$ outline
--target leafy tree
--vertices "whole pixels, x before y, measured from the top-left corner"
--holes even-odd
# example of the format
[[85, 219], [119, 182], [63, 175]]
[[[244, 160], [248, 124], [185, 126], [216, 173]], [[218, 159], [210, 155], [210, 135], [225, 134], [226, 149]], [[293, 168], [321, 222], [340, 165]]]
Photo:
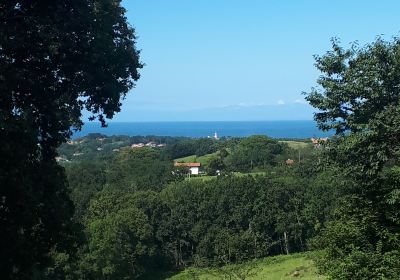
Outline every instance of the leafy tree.
[[240, 177], [228, 176], [205, 181], [200, 180], [179, 182], [168, 186], [160, 193], [161, 199], [166, 208], [165, 214], [159, 225], [157, 234], [166, 256], [170, 256], [175, 266], [179, 268], [193, 263], [199, 266], [222, 265], [230, 263], [239, 263], [252, 258], [263, 257], [272, 254], [284, 253], [284, 243], [283, 239], [286, 231], [287, 243], [291, 253], [303, 250], [307, 230], [304, 215], [304, 182], [286, 174], [285, 179], [275, 180], [265, 177], [254, 178], [250, 176]]
[[63, 170], [55, 164], [56, 148], [71, 135], [70, 126], [79, 128], [82, 124], [80, 110], [85, 109], [93, 114], [89, 119], [97, 119], [105, 125], [105, 118], [110, 118], [120, 109], [121, 100], [139, 78], [138, 69], [142, 67], [135, 45], [134, 30], [128, 26], [120, 1], [102, 0], [74, 1], [12, 1], [0, 2], [0, 89], [2, 93], [0, 97], [0, 198], [0, 223], [1, 233], [0, 274], [6, 278], [17, 279], [30, 279], [48, 264], [50, 248], [56, 247], [62, 250], [61, 244], [69, 238], [64, 238], [62, 232], [68, 232], [72, 210], [71, 204], [67, 197], [65, 178]]
[[131, 206], [115, 212], [110, 211], [109, 213], [100, 218], [93, 219], [89, 219], [87, 227], [87, 231], [89, 243], [88, 245], [89, 251], [85, 258], [85, 262], [91, 265], [88, 274], [92, 275], [93, 279], [108, 279], [112, 278], [125, 279], [134, 279], [145, 273], [148, 264], [147, 260], [151, 258], [154, 253], [154, 246], [152, 242], [152, 229], [145, 214], [137, 208]]
[[74, 215], [77, 221], [81, 222], [89, 206], [89, 203], [92, 198], [103, 189], [106, 181], [106, 176], [104, 163], [100, 161], [81, 161], [83, 162], [71, 163], [66, 165], [66, 173], [69, 184], [70, 192], [70, 197], [73, 202], [75, 207], [75, 211]]
[[219, 149], [220, 145], [224, 145], [226, 141], [220, 140], [221, 142], [213, 140], [214, 139], [204, 138], [193, 139], [187, 138], [177, 139], [172, 143], [167, 145], [165, 152], [169, 157], [170, 159], [174, 159], [191, 155], [201, 156], [215, 152]]
[[172, 173], [173, 170], [172, 161], [162, 159], [159, 150], [148, 148], [141, 148], [139, 149], [128, 149], [120, 152], [112, 158], [112, 164], [106, 169], [106, 185], [105, 189], [108, 191], [119, 190], [124, 190], [130, 192], [144, 190], [161, 190], [165, 184], [175, 179]]
[[245, 171], [243, 172], [251, 171], [255, 168], [259, 168], [264, 169], [268, 166], [275, 165], [276, 163], [276, 156], [283, 153], [286, 147], [285, 145], [265, 136], [260, 135], [258, 136], [252, 136], [242, 139], [238, 145], [233, 149], [232, 153], [228, 156], [227, 161], [227, 165], [237, 171]]
[[222, 159], [218, 157], [212, 157], [208, 163], [207, 168], [207, 174], [213, 176], [213, 175], [217, 175], [224, 170], [225, 170], [226, 166]]
[[400, 254], [399, 240], [400, 221], [393, 206], [398, 205], [398, 186], [395, 182], [399, 151], [400, 95], [400, 41], [397, 37], [390, 42], [386, 42], [379, 38], [374, 42], [363, 47], [353, 46], [347, 50], [342, 48], [337, 40], [333, 40], [333, 49], [322, 56], [316, 58], [316, 66], [323, 74], [318, 80], [319, 88], [313, 89], [305, 98], [321, 112], [315, 114], [315, 118], [322, 129], [336, 129], [337, 138], [332, 140], [329, 146], [329, 159], [339, 167], [343, 179], [348, 185], [341, 204], [335, 211], [336, 219], [329, 223], [320, 240], [327, 253], [321, 267], [325, 267], [329, 275], [336, 279], [395, 279], [399, 274], [399, 264], [396, 260]]

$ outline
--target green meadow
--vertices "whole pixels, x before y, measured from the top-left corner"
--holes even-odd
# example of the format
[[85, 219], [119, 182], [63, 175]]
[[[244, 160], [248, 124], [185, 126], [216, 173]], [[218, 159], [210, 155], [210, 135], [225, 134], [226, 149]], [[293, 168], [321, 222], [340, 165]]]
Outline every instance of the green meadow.
[[303, 279], [306, 280], [327, 279], [318, 273], [314, 263], [309, 254], [305, 253], [298, 253], [300, 254], [284, 255], [264, 258], [237, 265], [230, 265], [216, 269], [210, 269], [190, 268], [185, 270], [180, 273], [165, 279], [172, 280], [191, 280], [195, 279], [204, 280], [232, 279], [265, 280]]

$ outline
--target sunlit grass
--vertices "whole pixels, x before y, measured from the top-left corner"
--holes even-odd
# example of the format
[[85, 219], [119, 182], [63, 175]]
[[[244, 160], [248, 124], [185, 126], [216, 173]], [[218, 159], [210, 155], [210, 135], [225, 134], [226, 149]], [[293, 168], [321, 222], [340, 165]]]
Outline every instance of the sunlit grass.
[[174, 161], [179, 162], [197, 162], [204, 166], [208, 165], [209, 162], [212, 158], [217, 157], [219, 152], [215, 152], [215, 153], [208, 154], [201, 156], [192, 155], [185, 157], [175, 159]]
[[266, 258], [245, 263], [238, 265], [230, 265], [217, 269], [207, 269], [191, 268], [166, 279], [173, 280], [188, 280], [197, 279], [201, 280], [234, 279], [265, 280], [269, 280], [302, 279], [307, 280], [326, 279], [326, 277], [319, 275], [313, 261], [310, 259], [308, 254], [292, 254]]
[[304, 142], [296, 141], [280, 141], [278, 142], [285, 143], [291, 148], [294, 149], [299, 149], [304, 148], [311, 145], [312, 144]]

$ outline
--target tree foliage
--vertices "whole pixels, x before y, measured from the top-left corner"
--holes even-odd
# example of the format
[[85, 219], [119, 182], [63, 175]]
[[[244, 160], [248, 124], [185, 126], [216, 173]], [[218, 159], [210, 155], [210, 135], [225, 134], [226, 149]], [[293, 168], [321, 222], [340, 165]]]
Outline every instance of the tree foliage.
[[326, 250], [325, 258], [321, 265], [334, 279], [395, 279], [399, 274], [400, 267], [398, 262], [400, 221], [393, 206], [399, 206], [397, 178], [399, 148], [400, 54], [400, 41], [396, 38], [389, 42], [379, 39], [364, 47], [352, 46], [349, 50], [343, 49], [335, 39], [332, 50], [321, 57], [316, 57], [316, 66], [323, 73], [318, 82], [320, 87], [311, 91], [306, 98], [313, 106], [321, 111], [314, 116], [322, 129], [336, 129], [337, 138], [332, 140], [327, 155], [330, 161], [337, 166], [342, 178], [339, 182], [346, 182], [346, 187], [341, 202], [335, 210], [335, 219], [328, 224], [320, 240], [320, 246]]
[[262, 135], [252, 136], [242, 139], [239, 144], [235, 146], [231, 154], [228, 156], [227, 161], [231, 168], [237, 171], [242, 171], [246, 172], [251, 171], [256, 168], [264, 169], [268, 166], [272, 166], [277, 164], [276, 157], [284, 152], [285, 148], [288, 148], [283, 144], [277, 141]]
[[70, 126], [80, 128], [82, 108], [92, 113], [91, 120], [96, 118], [105, 125], [105, 118], [111, 118], [120, 108], [122, 99], [139, 77], [138, 69], [142, 67], [135, 45], [134, 30], [128, 26], [120, 1], [101, 0], [73, 1], [3, 1], [0, 5], [0, 95], [0, 198], [1, 242], [0, 269], [3, 276], [13, 279], [30, 279], [35, 273], [39, 273], [48, 262], [50, 249], [56, 246], [62, 251], [60, 244], [68, 239], [60, 237], [67, 231], [73, 209], [67, 195], [65, 178], [63, 170], [55, 164], [56, 148], [70, 136]]

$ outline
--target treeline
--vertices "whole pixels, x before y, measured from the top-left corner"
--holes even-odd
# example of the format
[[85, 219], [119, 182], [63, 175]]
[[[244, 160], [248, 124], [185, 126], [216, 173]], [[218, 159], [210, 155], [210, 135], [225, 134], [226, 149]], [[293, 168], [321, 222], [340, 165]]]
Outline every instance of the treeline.
[[[203, 266], [218, 266], [224, 264], [241, 262], [250, 259], [305, 250], [307, 238], [314, 232], [314, 215], [308, 216], [310, 208], [316, 206], [305, 202], [312, 194], [305, 191], [306, 184], [289, 176], [283, 180], [262, 177], [258, 178], [247, 176], [242, 178], [230, 177], [204, 181], [174, 183], [159, 193], [150, 191], [131, 193], [103, 193], [91, 201], [85, 221], [85, 230], [88, 240], [88, 247], [83, 257], [91, 260], [90, 267], [84, 267], [83, 273], [97, 279], [115, 278], [121, 276], [134, 278], [158, 270], [174, 270], [184, 268], [190, 265]], [[94, 266], [102, 270], [91, 270]], [[104, 269], [108, 269], [111, 273], [104, 273]]]
[[215, 152], [223, 148], [229, 148], [237, 144], [241, 139], [232, 137], [227, 138], [225, 137], [216, 141], [210, 138], [196, 138], [180, 137], [158, 136], [126, 136], [122, 135], [112, 136], [108, 136], [98, 133], [92, 133], [84, 137], [77, 138], [72, 141], [62, 144], [58, 150], [60, 156], [67, 160], [72, 160], [77, 161], [99, 159], [109, 156], [112, 151], [116, 152], [118, 150], [131, 147], [130, 145], [142, 143], [142, 144], [153, 143], [157, 145], [165, 146], [166, 148], [162, 149], [164, 157], [170, 159], [174, 159], [191, 155], [201, 156]]
[[[160, 191], [169, 183], [183, 180], [187, 171], [174, 168], [173, 163], [173, 153], [189, 143], [195, 148], [201, 147], [201, 143], [209, 143], [210, 145], [203, 144], [209, 147], [214, 151], [221, 147], [211, 158], [205, 169], [208, 175], [215, 175], [218, 169], [224, 176], [236, 172], [267, 171], [274, 167], [285, 165], [284, 160], [295, 152], [285, 144], [264, 136], [252, 136], [247, 138], [217, 141], [209, 139], [200, 139], [174, 138], [174, 144], [160, 148], [128, 148], [115, 152], [104, 153], [102, 157], [87, 159], [83, 158], [79, 160], [62, 164], [66, 168], [67, 178], [72, 191], [70, 196], [74, 199], [76, 216], [81, 214], [86, 209], [91, 198], [103, 189], [115, 191], [119, 190], [131, 192], [151, 190]], [[305, 156], [312, 152], [312, 148], [304, 148], [301, 153]], [[91, 145], [91, 142], [83, 137], [81, 146]], [[194, 152], [192, 148], [188, 153]]]

